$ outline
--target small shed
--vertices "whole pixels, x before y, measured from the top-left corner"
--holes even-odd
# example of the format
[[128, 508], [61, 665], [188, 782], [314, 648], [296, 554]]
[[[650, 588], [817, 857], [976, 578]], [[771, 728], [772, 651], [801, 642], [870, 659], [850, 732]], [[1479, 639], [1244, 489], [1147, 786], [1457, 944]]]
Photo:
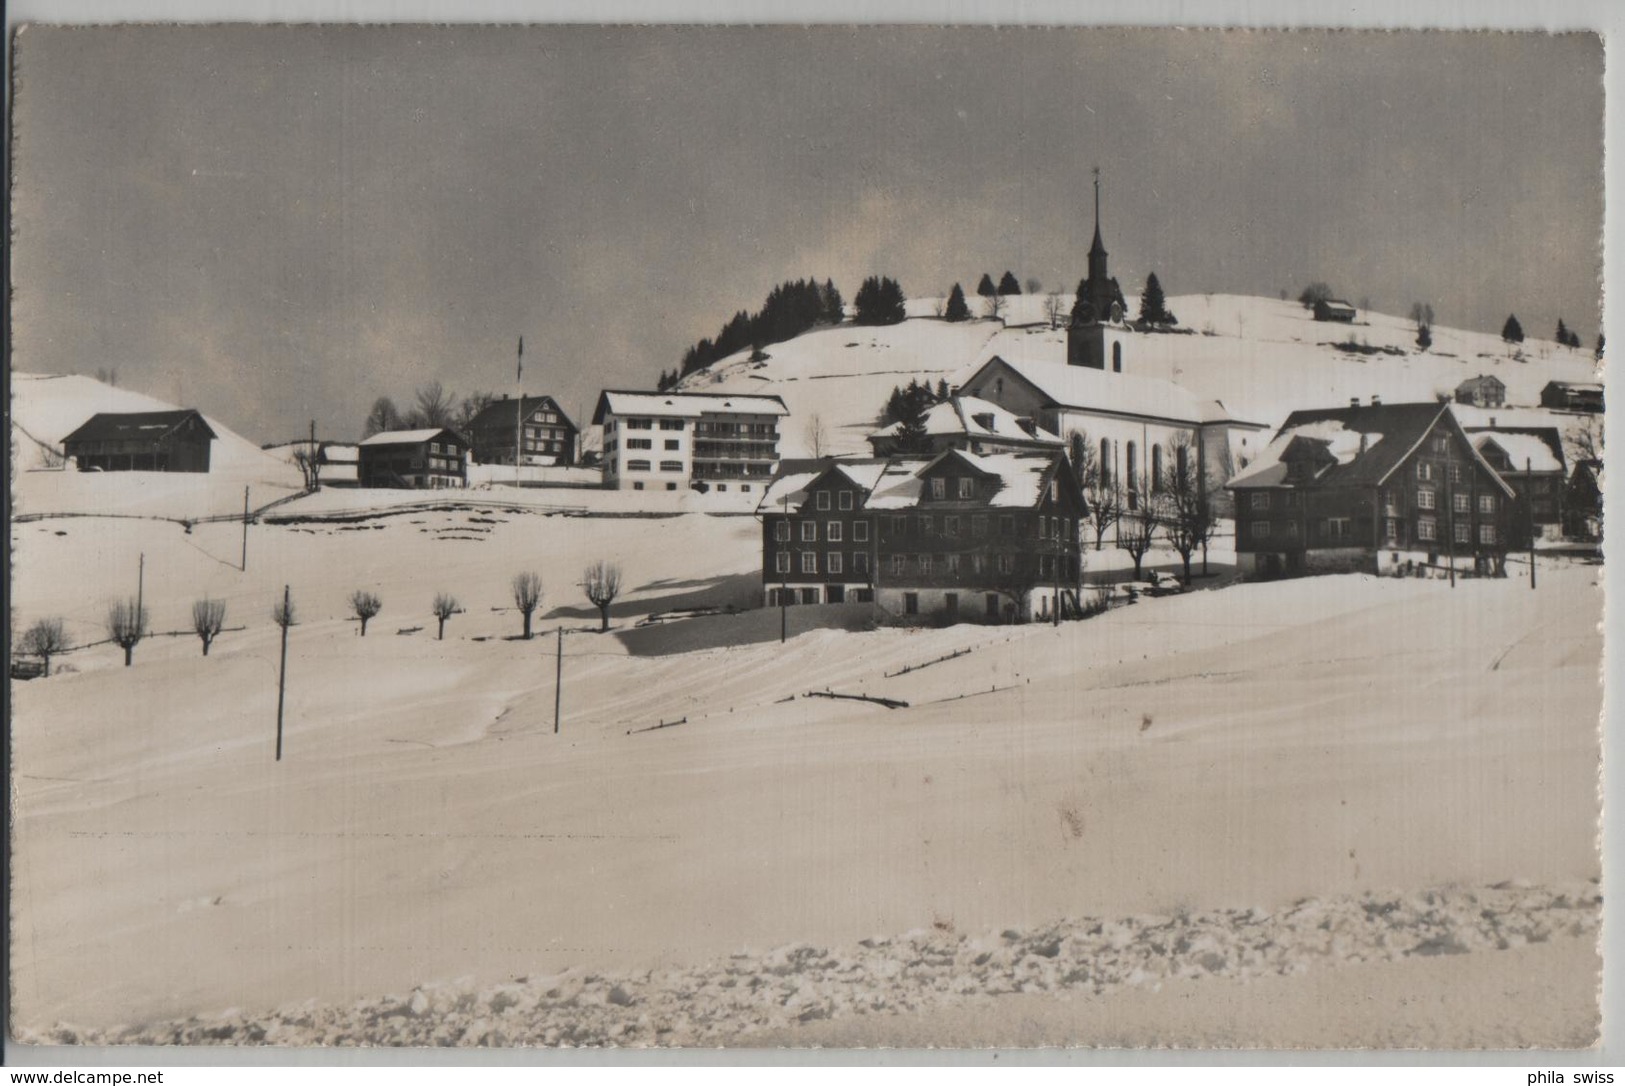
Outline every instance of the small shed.
[[1344, 323], [1352, 323], [1357, 315], [1356, 307], [1347, 301], [1339, 299], [1327, 299], [1316, 302], [1314, 309], [1314, 320]]

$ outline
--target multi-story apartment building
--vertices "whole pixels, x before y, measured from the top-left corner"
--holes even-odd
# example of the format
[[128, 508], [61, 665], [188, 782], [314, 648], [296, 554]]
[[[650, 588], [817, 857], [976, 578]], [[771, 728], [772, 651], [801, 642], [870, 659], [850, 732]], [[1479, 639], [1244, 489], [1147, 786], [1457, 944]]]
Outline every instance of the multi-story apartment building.
[[1503, 573], [1512, 519], [1517, 513], [1514, 492], [1479, 451], [1445, 403], [1374, 404], [1293, 413], [1257, 460], [1229, 481], [1236, 507], [1236, 550], [1244, 568], [1266, 575], [1353, 571], [1400, 575], [1454, 567], [1489, 574]]
[[779, 396], [605, 390], [600, 396], [592, 421], [602, 427], [605, 487], [616, 489], [672, 491], [690, 489], [759, 493], [770, 481], [778, 463], [779, 421], [790, 413]]
[[766, 603], [874, 603], [905, 620], [1021, 621], [1052, 618], [1058, 605], [1067, 613], [1076, 612], [1081, 571], [1079, 525], [1086, 512], [1080, 486], [1064, 452], [1032, 452], [979, 455], [951, 449], [934, 456], [788, 462], [758, 507], [763, 523], [763, 584]]

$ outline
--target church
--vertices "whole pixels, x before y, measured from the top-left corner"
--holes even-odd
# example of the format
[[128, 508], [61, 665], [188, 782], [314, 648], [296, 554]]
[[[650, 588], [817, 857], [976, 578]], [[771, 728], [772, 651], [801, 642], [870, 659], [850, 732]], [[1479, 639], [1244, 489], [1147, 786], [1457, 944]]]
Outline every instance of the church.
[[1098, 166], [1094, 172], [1095, 221], [1093, 238], [1087, 256], [1088, 277], [1081, 282], [1067, 335], [1067, 363], [1071, 365], [1103, 370], [1109, 368], [1116, 372], [1122, 372], [1122, 336], [1126, 331], [1126, 304], [1119, 283], [1108, 273], [1108, 254], [1103, 242], [1100, 227], [1100, 182]]

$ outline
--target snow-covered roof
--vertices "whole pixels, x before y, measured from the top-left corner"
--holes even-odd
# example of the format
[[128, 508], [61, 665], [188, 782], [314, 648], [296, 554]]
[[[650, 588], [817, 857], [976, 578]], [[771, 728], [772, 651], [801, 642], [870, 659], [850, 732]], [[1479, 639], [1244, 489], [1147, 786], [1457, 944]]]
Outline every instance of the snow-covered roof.
[[807, 487], [830, 470], [837, 470], [862, 491], [872, 491], [878, 484], [890, 461], [883, 459], [841, 459], [827, 458], [822, 460], [788, 461], [781, 463], [781, 474], [775, 476], [757, 507], [765, 512], [783, 504], [798, 505], [805, 500]]
[[778, 395], [718, 394], [605, 390], [601, 396], [593, 417], [594, 423], [601, 423], [606, 413], [621, 416], [694, 418], [703, 415], [755, 415], [786, 416], [790, 412]]
[[1489, 431], [1480, 431], [1470, 435], [1475, 448], [1483, 452], [1488, 444], [1495, 444], [1506, 454], [1512, 465], [1511, 471], [1562, 472], [1563, 466], [1546, 441], [1532, 434]]
[[993, 370], [1002, 365], [1014, 371], [1058, 406], [1152, 418], [1190, 424], [1230, 421], [1230, 415], [1219, 400], [1202, 400], [1170, 381], [1056, 362], [1031, 359], [1009, 360], [995, 354], [962, 385], [973, 395], [983, 390]]
[[324, 462], [330, 464], [359, 462], [359, 451], [357, 445], [331, 443], [323, 445], [321, 449], [321, 456]]
[[773, 480], [757, 509], [767, 513], [786, 505], [797, 506], [805, 500], [808, 486], [829, 471], [838, 470], [869, 494], [861, 507], [870, 510], [910, 509], [919, 503], [924, 487], [924, 480], [930, 469], [946, 460], [957, 457], [977, 471], [999, 481], [987, 504], [1000, 508], [1030, 508], [1041, 499], [1043, 483], [1057, 460], [1056, 452], [1036, 451], [981, 455], [950, 448], [933, 457], [895, 456], [891, 458], [790, 462], [784, 472]]
[[[925, 420], [926, 434], [934, 436], [964, 436], [968, 438], [995, 441], [1014, 441], [1061, 446], [1065, 443], [1060, 437], [1033, 423], [1030, 430], [1023, 426], [1018, 416], [995, 403], [973, 396], [955, 395], [927, 409]], [[871, 437], [894, 437], [901, 431], [902, 423], [898, 422], [877, 431]]]
[[445, 435], [456, 437], [454, 433], [443, 428], [427, 428], [413, 430], [385, 431], [372, 435], [359, 443], [364, 447], [406, 444], [419, 444]]
[[1340, 419], [1323, 419], [1284, 429], [1272, 440], [1248, 467], [1236, 473], [1228, 483], [1232, 486], [1262, 486], [1277, 485], [1284, 481], [1287, 468], [1281, 457], [1296, 439], [1303, 439], [1323, 443], [1330, 456], [1340, 465], [1347, 465], [1364, 452], [1368, 451], [1384, 438], [1381, 432], [1362, 432], [1350, 429]]

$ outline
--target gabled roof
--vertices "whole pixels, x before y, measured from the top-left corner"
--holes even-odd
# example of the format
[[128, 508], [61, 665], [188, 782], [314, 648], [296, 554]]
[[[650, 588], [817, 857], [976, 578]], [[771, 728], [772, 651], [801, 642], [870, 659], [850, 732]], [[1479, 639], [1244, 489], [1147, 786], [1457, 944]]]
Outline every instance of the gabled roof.
[[[1482, 452], [1490, 445], [1495, 445], [1506, 455], [1511, 465], [1509, 471], [1513, 473], [1534, 472], [1562, 472], [1563, 468], [1560, 452], [1554, 452], [1552, 441], [1557, 441], [1556, 430], [1551, 430], [1551, 442], [1531, 433], [1495, 431], [1477, 431], [1470, 435], [1475, 448]], [[1560, 451], [1560, 441], [1556, 447]]]
[[[1024, 427], [1018, 417], [999, 405], [978, 397], [956, 394], [928, 409], [925, 418], [926, 434], [932, 436], [962, 436], [972, 440], [1018, 442], [1027, 444], [1063, 446], [1064, 442], [1060, 437], [1030, 422], [1031, 429]], [[870, 440], [898, 436], [903, 424], [899, 422], [883, 428], [870, 435]]]
[[357, 463], [359, 458], [358, 445], [339, 443], [323, 443], [320, 448], [319, 457], [325, 464]]
[[63, 439], [63, 443], [82, 441], [161, 440], [188, 421], [195, 419], [209, 439], [218, 437], [196, 409], [179, 409], [168, 411], [136, 412], [121, 413], [111, 412], [97, 413]]
[[608, 413], [623, 416], [691, 418], [716, 414], [787, 416], [790, 412], [778, 395], [765, 395], [603, 390], [591, 421], [599, 425]]
[[1505, 383], [1493, 375], [1481, 374], [1464, 380], [1456, 387], [1458, 391], [1475, 387], [1481, 385], [1492, 384], [1505, 390]]
[[1192, 426], [1223, 421], [1264, 429], [1263, 425], [1232, 420], [1220, 401], [1201, 400], [1180, 386], [1164, 380], [1050, 361], [1023, 360], [1009, 361], [995, 354], [962, 383], [965, 388], [979, 382], [990, 369], [1005, 368], [1032, 387], [1051, 406], [1131, 416]]
[[[1440, 420], [1465, 439], [1465, 435], [1447, 403], [1423, 402], [1356, 406], [1293, 412], [1256, 460], [1228, 481], [1229, 488], [1282, 485], [1288, 475], [1281, 456], [1300, 438], [1323, 442], [1337, 462], [1314, 475], [1315, 486], [1370, 486], [1383, 484], [1398, 466], [1407, 460]], [[1467, 444], [1477, 462], [1486, 468], [1510, 496], [1511, 490], [1468, 439]]]
[[516, 411], [527, 417], [535, 410], [550, 405], [570, 427], [576, 428], [573, 421], [555, 399], [547, 395], [535, 396], [521, 396], [518, 400], [503, 398], [492, 402], [478, 413], [468, 424], [469, 428], [508, 424], [514, 421]]
[[1602, 394], [1603, 390], [1603, 384], [1594, 382], [1582, 382], [1558, 380], [1552, 380], [1547, 383], [1544, 389], [1555, 389]]
[[763, 514], [788, 506], [800, 506], [811, 487], [831, 472], [838, 472], [856, 484], [865, 495], [858, 508], [873, 510], [904, 510], [918, 505], [927, 479], [934, 467], [956, 460], [996, 484], [988, 504], [995, 508], [1030, 508], [1038, 504], [1064, 457], [1060, 452], [1034, 451], [980, 455], [950, 448], [933, 457], [904, 456], [784, 462], [757, 508]]
[[361, 447], [371, 447], [395, 445], [418, 444], [448, 436], [462, 446], [467, 446], [467, 440], [450, 428], [426, 428], [413, 430], [383, 431], [366, 438], [359, 443]]

